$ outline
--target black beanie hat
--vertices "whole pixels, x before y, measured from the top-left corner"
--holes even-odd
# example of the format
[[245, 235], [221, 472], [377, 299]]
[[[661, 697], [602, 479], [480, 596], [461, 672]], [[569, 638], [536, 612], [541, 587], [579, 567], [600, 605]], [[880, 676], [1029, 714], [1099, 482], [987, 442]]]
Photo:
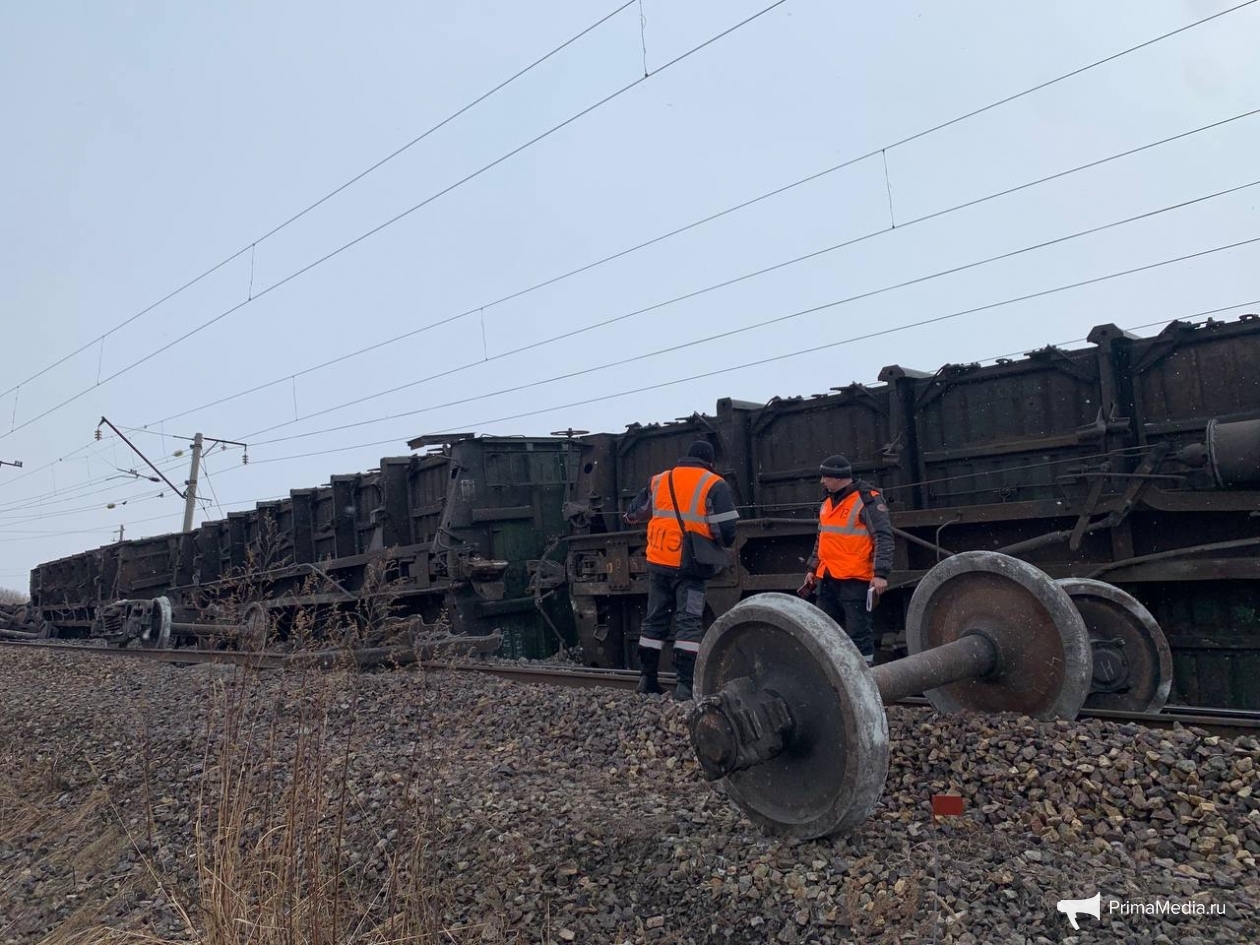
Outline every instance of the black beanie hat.
[[692, 443], [688, 449], [687, 456], [691, 458], [697, 459], [707, 464], [712, 465], [715, 459], [715, 454], [713, 446], [708, 442], [704, 440], [697, 440]]
[[852, 468], [850, 463], [843, 455], [834, 455], [825, 459], [820, 466], [820, 475], [842, 479], [852, 478]]

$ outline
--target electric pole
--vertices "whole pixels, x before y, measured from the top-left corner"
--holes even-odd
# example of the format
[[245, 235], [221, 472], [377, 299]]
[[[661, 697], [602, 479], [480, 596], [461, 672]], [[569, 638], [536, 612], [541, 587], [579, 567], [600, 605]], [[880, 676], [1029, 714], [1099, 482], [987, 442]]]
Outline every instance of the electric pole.
[[203, 440], [203, 433], [197, 432], [193, 438], [190, 474], [186, 483], [185, 500], [185, 507], [182, 531], [187, 533], [192, 531], [195, 509], [197, 484]]
[[[182, 531], [186, 533], [192, 531], [192, 523], [195, 511], [196, 493], [203, 444], [206, 439], [212, 444], [219, 444], [223, 450], [228, 445], [239, 446], [246, 450], [242, 457], [242, 463], [248, 464], [247, 444], [216, 438], [206, 438], [199, 432], [193, 437], [191, 467], [185, 490], [181, 491], [112, 423], [102, 416], [100, 423], [108, 426], [137, 455], [147, 463], [176, 494], [185, 499], [185, 508]], [[173, 454], [177, 457], [182, 455], [182, 449]], [[99, 424], [95, 438], [100, 439]]]
[[0, 466], [12, 466], [20, 469], [23, 465], [22, 461], [6, 461], [0, 460]]
[[185, 511], [182, 532], [187, 533], [192, 531], [198, 483], [203, 447], [206, 442], [219, 445], [220, 449], [226, 449], [227, 445], [240, 446], [245, 450], [242, 456], [242, 464], [248, 464], [248, 447], [244, 443], [217, 438], [205, 437], [199, 431], [193, 438], [190, 472], [183, 495], [185, 499]]

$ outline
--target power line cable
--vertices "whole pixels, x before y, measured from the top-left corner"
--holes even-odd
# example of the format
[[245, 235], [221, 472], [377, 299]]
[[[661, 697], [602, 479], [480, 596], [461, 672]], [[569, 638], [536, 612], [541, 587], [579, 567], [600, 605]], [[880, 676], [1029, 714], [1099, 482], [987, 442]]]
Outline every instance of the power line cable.
[[[1011, 466], [1006, 466], [999, 469], [974, 471], [930, 479], [921, 480], [887, 488], [884, 491], [957, 481], [963, 479], [988, 476], [1085, 460], [1110, 457], [1118, 455], [1140, 454], [1151, 449], [1151, 445], [1139, 445], [1083, 455], [1075, 455], [1054, 460], [1033, 462]], [[273, 501], [281, 501], [290, 497], [286, 495], [273, 495], [227, 503], [227, 508]], [[1184, 317], [1183, 321], [1248, 305], [1260, 303], [1260, 300], [1209, 310]], [[778, 509], [814, 507], [817, 503], [775, 503], [767, 507]], [[1139, 326], [1130, 326], [1121, 330], [1130, 331], [1162, 323], [1154, 322]], [[42, 534], [79, 534], [87, 532], [50, 532]], [[154, 521], [167, 516], [158, 516], [144, 521]], [[980, 359], [982, 361], [1002, 356], [998, 355]], [[746, 505], [739, 508], [756, 508], [752, 505]], [[219, 509], [223, 514], [223, 508], [220, 504]], [[103, 531], [103, 528], [91, 531]]]
[[[95, 439], [56, 459], [34, 468], [27, 470], [24, 474], [0, 481], [0, 486], [10, 485], [24, 479], [54, 467], [60, 463], [72, 460], [89, 462], [93, 458], [98, 458], [104, 456], [106, 452], [116, 449], [117, 443], [113, 441], [112, 434], [107, 434], [102, 443]], [[77, 456], [77, 454], [97, 446], [100, 446], [87, 456]], [[163, 435], [155, 431], [146, 431], [156, 435]]]
[[211, 478], [206, 457], [203, 456], [201, 463], [201, 471], [205, 479], [207, 486], [210, 491], [213, 498], [214, 504], [218, 508], [221, 515], [223, 515], [223, 509], [220, 503]]
[[[14, 500], [0, 504], [0, 514], [29, 509], [49, 507], [71, 501], [76, 501], [85, 497], [114, 491], [118, 486], [110, 486], [90, 491], [82, 491], [111, 480], [125, 477], [128, 473], [124, 471], [122, 475], [114, 475], [94, 478], [68, 486], [62, 489]], [[164, 463], [160, 468], [167, 470], [181, 466], [182, 462]], [[148, 479], [155, 482], [159, 481], [154, 477], [149, 477], [137, 473], [135, 479]]]
[[[889, 226], [706, 286], [639, 309], [584, 326], [433, 374], [254, 431], [246, 435], [247, 439], [320, 416], [397, 393], [435, 380], [447, 378], [483, 364], [521, 353], [605, 327], [763, 275], [889, 234], [925, 222], [1087, 170], [1259, 114], [1260, 109], [1255, 109], [1152, 142], [981, 197], [904, 222], [896, 227]], [[315, 369], [310, 369], [214, 402], [220, 403], [309, 372]], [[419, 329], [390, 340], [394, 342], [426, 330]], [[360, 352], [356, 352], [337, 359], [342, 360]]]
[[[86, 456], [77, 458], [88, 463], [89, 477], [85, 480], [65, 485], [43, 492], [12, 499], [0, 504], [0, 513], [28, 508], [40, 508], [58, 504], [91, 495], [112, 491], [113, 486], [90, 492], [83, 491], [93, 486], [102, 484], [114, 479], [122, 478], [130, 472], [137, 478], [158, 480], [133, 470], [124, 470], [105, 460], [106, 464], [110, 466], [111, 472], [104, 475], [91, 475], [91, 458], [102, 456], [115, 445], [111, 441]], [[65, 456], [32, 470], [31, 474], [46, 470], [70, 458], [75, 454], [96, 444], [89, 443]], [[182, 465], [182, 460], [167, 458], [158, 464], [164, 472]]]
[[127, 495], [119, 498], [110, 503], [103, 505], [99, 503], [72, 509], [68, 509], [36, 515], [28, 515], [17, 518], [0, 518], [0, 523], [7, 525], [14, 525], [94, 511], [152, 500], [165, 497], [168, 492], [164, 491], [157, 493], [139, 493]]
[[[1247, 240], [1125, 271], [1031, 294], [896, 327], [863, 334], [789, 353], [760, 359], [738, 365], [605, 396], [592, 397], [555, 407], [473, 422], [473, 427], [540, 414], [648, 391], [772, 363], [915, 328], [1019, 302], [1027, 301], [1072, 288], [1076, 288], [1182, 261], [1259, 242], [1258, 237]], [[462, 424], [440, 432], [452, 432], [470, 424]]]
[[459, 109], [398, 149], [327, 194], [300, 212], [258, 238], [255, 243], [263, 241], [288, 226], [336, 195], [419, 143], [429, 136], [548, 60], [632, 5], [636, 0], [626, 2], [485, 93]]
[[100, 342], [203, 280], [248, 252], [252, 254], [258, 244], [284, 229], [373, 172], [402, 154], [474, 107], [545, 62], [632, 5], [636, 0], [628, 1], [499, 84], [454, 112], [404, 145], [318, 199], [307, 207], [253, 240], [234, 253], [145, 308], [137, 312], [119, 324], [10, 388], [0, 393], [0, 397], [5, 396]]
[[[283, 285], [405, 217], [429, 203], [598, 108], [651, 77], [656, 75], [781, 5], [787, 0], [778, 0], [773, 4], [666, 63], [654, 72], [637, 79], [596, 103], [452, 185], [339, 248], [298, 270], [254, 296], [228, 309], [184, 335], [98, 382], [97, 386], [110, 381], [142, 364], [233, 313], [252, 301]], [[847, 162], [849, 164], [886, 152], [888, 148], [902, 145], [1077, 75], [1251, 5], [1258, 0], [1246, 1], [1183, 26], [1097, 61], [922, 131]], [[94, 388], [88, 388], [36, 417], [0, 435], [0, 440], [76, 400]]]
[[777, 0], [767, 7], [666, 63], [648, 76], [640, 77], [519, 146], [341, 246], [302, 267], [245, 300], [238, 303], [164, 345], [34, 417], [0, 435], [1, 440], [76, 401], [84, 395], [130, 371], [213, 325], [256, 300], [283, 286], [405, 218], [416, 211], [469, 182], [639, 85], [784, 4], [788, 0]]
[[[85, 480], [43, 492], [0, 503], [0, 513], [47, 507], [97, 494], [113, 491], [117, 487], [111, 486], [93, 491], [85, 490], [131, 473], [138, 478], [157, 480], [134, 471], [110, 465], [112, 472], [106, 475], [92, 476]], [[48, 469], [95, 445], [94, 441], [78, 448], [65, 456], [29, 471], [29, 476]], [[164, 472], [184, 466], [183, 458], [167, 457], [158, 462], [158, 468]], [[107, 442], [87, 456], [78, 457], [82, 462], [102, 456], [114, 446], [111, 435]], [[184, 437], [147, 430], [139, 430], [154, 436], [191, 440], [193, 437]], [[220, 452], [228, 447], [220, 441], [221, 447]], [[132, 432], [132, 428], [120, 427], [120, 429]]]
[[[50, 468], [61, 462], [72, 459], [77, 454], [96, 445], [94, 440], [64, 455], [41, 466], [26, 471], [22, 474], [11, 478], [7, 477], [0, 481], [0, 488], [13, 485], [17, 482]], [[99, 455], [103, 450], [92, 454]], [[79, 457], [79, 459], [87, 459], [90, 457]]]
[[[1252, 5], [1258, 0], [1246, 0], [1246, 1], [1200, 19], [1080, 68], [1042, 83], [966, 114], [900, 140], [887, 147], [891, 148], [903, 145], [967, 119], [971, 118], [1027, 95], [1056, 84], [1132, 53], [1149, 47], [1162, 41]], [[865, 157], [873, 157], [877, 152], [871, 152]]]
[[[453, 432], [472, 426], [484, 425], [543, 414], [646, 392], [805, 355], [885, 335], [908, 330], [1089, 285], [1260, 242], [1260, 236], [1171, 259], [1048, 289], [903, 325], [779, 355], [700, 374], [690, 375], [633, 389], [595, 397], [585, 397], [581, 400], [511, 415], [463, 423], [440, 432]], [[399, 436], [384, 440], [254, 461], [251, 466], [331, 454], [397, 443]], [[820, 306], [816, 311], [828, 306]]]
[[[60, 532], [50, 532], [46, 533], [48, 537], [56, 537], [80, 534], [94, 534], [102, 532], [107, 532], [111, 534], [117, 530], [117, 526], [108, 526], [97, 529], [75, 530]], [[166, 514], [142, 519], [119, 523], [126, 526], [131, 526], [170, 518], [170, 514]], [[32, 538], [8, 539], [0, 538], [0, 543], [29, 542]]]
[[[1260, 304], [1260, 297], [1242, 302], [1200, 311], [1178, 320], [1191, 324], [1193, 319], [1199, 319]], [[1015, 350], [975, 359], [980, 363], [1007, 357], [1014, 357], [1026, 353], [1025, 349]], [[1127, 326], [1121, 330], [1128, 332], [1136, 331], [1168, 323], [1168, 319], [1164, 319]], [[1052, 347], [1060, 348], [1070, 344], [1083, 343], [1089, 339], [1079, 337], [1052, 343]], [[63, 501], [70, 501], [92, 495], [112, 491], [112, 487], [97, 492], [83, 493], [68, 497]], [[214, 499], [214, 503], [222, 515], [223, 507], [207, 474], [207, 481]], [[91, 481], [67, 488], [73, 490], [96, 484], [98, 480]], [[11, 503], [10, 506], [0, 506], [0, 512], [20, 510], [13, 508]], [[166, 464], [165, 469], [180, 465], [181, 461]], [[84, 532], [59, 532], [39, 534], [75, 534]], [[5, 528], [6, 533], [14, 533], [14, 530]], [[50, 493], [47, 495], [61, 495], [65, 493]]]
[[58, 506], [63, 506], [68, 503], [81, 502], [95, 495], [112, 495], [130, 499], [136, 495], [145, 494], [160, 484], [149, 484], [147, 479], [144, 483], [146, 493], [129, 493], [120, 492], [136, 482], [116, 484], [97, 490], [79, 491], [64, 498], [26, 506], [18, 505], [7, 507], [0, 511], [0, 521], [6, 520], [13, 516], [24, 516], [42, 514], [61, 514], [65, 511], [86, 511], [106, 503], [100, 503], [69, 510], [56, 510]]
[[[1009, 472], [1069, 462], [1077, 462], [1088, 459], [1101, 458], [1118, 454], [1134, 454], [1149, 449], [1149, 446], [1139, 446], [1081, 456], [1075, 456], [1058, 460], [1021, 464], [1013, 467], [1009, 466], [996, 470], [964, 473], [905, 484], [902, 488], [934, 484], [1002, 472]], [[1194, 320], [1253, 305], [1260, 305], [1260, 298], [1201, 311], [1176, 319], [1187, 324]], [[268, 501], [282, 500], [288, 496], [278, 495], [251, 499], [228, 503], [228, 508]], [[1135, 331], [1154, 326], [1168, 324], [1168, 318], [1162, 320], [1127, 326], [1120, 330], [1127, 332]], [[978, 359], [980, 361], [989, 361], [1012, 354], [1019, 354], [1023, 352], [1010, 352], [1002, 355], [995, 355]], [[1084, 341], [1088, 339], [1079, 338], [1057, 343], [1053, 347]], [[790, 508], [798, 504], [775, 504], [773, 508]], [[75, 531], [49, 534], [81, 534], [90, 532]], [[154, 521], [167, 516], [159, 516], [142, 521]], [[223, 505], [218, 505], [220, 513], [224, 514]], [[106, 529], [98, 529], [91, 532], [102, 531]]]
[[[726, 338], [800, 317], [986, 265], [1153, 217], [1157, 215], [1235, 193], [1260, 184], [1260, 179], [1250, 183], [1165, 207], [961, 265], [949, 268], [773, 318], [761, 320], [748, 325], [611, 362], [491, 392], [487, 392], [437, 405], [404, 412], [271, 439], [255, 440], [252, 433], [248, 438], [258, 446], [304, 438], [412, 416], [505, 394], [518, 392], [558, 381], [582, 376]], [[1153, 264], [1159, 267], [1197, 257], [1205, 253], [1197, 253]], [[1249, 240], [1207, 251], [1216, 252], [1257, 241]], [[1125, 275], [1155, 267], [1145, 266], [1119, 274]]]
[[[617, 252], [551, 277], [466, 311], [297, 372], [164, 418], [164, 422], [244, 396], [336, 364], [387, 345], [445, 325], [559, 282], [696, 228], [876, 156], [885, 157], [887, 151], [949, 127], [1084, 73], [1250, 5], [1257, 0], [1245, 2], [1196, 21], [1076, 69], [877, 148], [735, 205]], [[1146, 146], [1151, 147], [1176, 139], [1175, 137]]]
[[[819, 173], [758, 197], [752, 200], [736, 206], [672, 232], [656, 238], [646, 243], [643, 243], [615, 255], [554, 278], [529, 289], [521, 290], [522, 293], [542, 286], [585, 270], [601, 263], [615, 258], [682, 232], [729, 213], [773, 196], [784, 191], [808, 182], [833, 171], [841, 168], [884, 151], [888, 148], [897, 146], [911, 141], [979, 114], [1075, 76], [1134, 52], [1220, 17], [1250, 5], [1256, 0], [1248, 0], [1248, 2], [1242, 3], [1201, 19], [1137, 45], [1059, 76], [1046, 82], [1033, 86], [1018, 93], [996, 101], [980, 108], [959, 116], [882, 147], [879, 152], [873, 151], [867, 154], [835, 166]], [[72, 457], [73, 453], [43, 466], [29, 471], [20, 476], [10, 479], [2, 484], [9, 485], [28, 475], [32, 475], [57, 463]], [[72, 452], [79, 452], [92, 444], [88, 444]], [[615, 11], [610, 16], [620, 12], [620, 8]], [[19, 385], [15, 385], [10, 391], [17, 389]], [[94, 340], [85, 348], [97, 342]]]

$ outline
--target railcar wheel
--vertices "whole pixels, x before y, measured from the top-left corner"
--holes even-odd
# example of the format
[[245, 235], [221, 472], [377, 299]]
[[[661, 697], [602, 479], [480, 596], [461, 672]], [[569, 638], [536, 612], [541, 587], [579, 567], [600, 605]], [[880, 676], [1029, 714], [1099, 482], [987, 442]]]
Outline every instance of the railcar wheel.
[[270, 632], [270, 619], [265, 605], [255, 601], [247, 607], [243, 615], [238, 645], [241, 650], [252, 652], [260, 652], [266, 649]]
[[1045, 573], [1021, 560], [994, 552], [976, 551], [954, 555], [938, 564], [920, 581], [910, 601], [906, 619], [908, 649], [912, 655], [932, 650], [976, 632], [996, 642], [1003, 661], [990, 677], [959, 681], [924, 693], [935, 708], [948, 714], [962, 711], [1015, 712], [1042, 719], [1075, 718], [1088, 695], [1093, 672], [1089, 633], [1069, 595]]
[[1172, 654], [1166, 638], [1154, 617], [1136, 598], [1119, 588], [1101, 581], [1082, 578], [1069, 578], [1058, 581], [1080, 613], [1089, 633], [1093, 649], [1092, 689], [1085, 703], [1088, 708], [1150, 713], [1159, 713], [1167, 702], [1173, 679]]
[[692, 730], [692, 742], [707, 772], [725, 768], [734, 733], [726, 729], [732, 718], [748, 720], [761, 711], [791, 733], [774, 746], [778, 753], [716, 779], [716, 788], [737, 804], [756, 825], [774, 836], [810, 838], [849, 831], [862, 822], [878, 803], [888, 771], [888, 726], [882, 700], [861, 655], [847, 635], [820, 610], [792, 595], [768, 593], [745, 599], [719, 618], [704, 636], [695, 673], [698, 712]]
[[172, 623], [172, 609], [169, 599], [165, 597], [153, 598], [149, 606], [147, 614], [143, 615], [143, 627], [140, 634], [140, 640], [147, 646], [158, 649], [166, 649], [169, 645]]

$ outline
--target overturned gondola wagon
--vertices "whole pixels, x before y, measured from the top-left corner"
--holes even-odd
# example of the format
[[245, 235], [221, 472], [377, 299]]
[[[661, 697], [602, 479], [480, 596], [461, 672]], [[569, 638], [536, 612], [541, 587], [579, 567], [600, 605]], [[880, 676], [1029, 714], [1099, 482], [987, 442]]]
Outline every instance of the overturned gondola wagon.
[[[905, 616], [914, 587], [935, 564], [962, 551], [996, 551], [1023, 559], [1066, 585], [1094, 622], [1095, 697], [1137, 698], [1171, 658], [1173, 701], [1204, 705], [1260, 708], [1260, 318], [1251, 314], [1230, 322], [1172, 323], [1157, 336], [1137, 338], [1109, 324], [1096, 327], [1082, 349], [1046, 348], [990, 365], [947, 365], [933, 373], [889, 365], [873, 385], [854, 384], [820, 395], [752, 403], [722, 399], [715, 412], [665, 424], [633, 425], [621, 434], [422, 438], [408, 445], [431, 453], [383, 459], [376, 470], [342, 477], [183, 534], [123, 542], [41, 565], [32, 572], [30, 615], [59, 635], [101, 633], [111, 603], [166, 597], [176, 626], [208, 626], [211, 637], [239, 635], [249, 603], [263, 607], [268, 635], [287, 636], [300, 612], [351, 625], [384, 599], [391, 618], [442, 624], [468, 634], [503, 633], [504, 656], [544, 657], [564, 650], [593, 666], [632, 666], [646, 594], [644, 533], [623, 525], [620, 515], [652, 474], [669, 465], [699, 436], [715, 445], [718, 471], [730, 481], [742, 513], [730, 570], [709, 584], [709, 621], [755, 592], [794, 590], [815, 537], [818, 459], [840, 451], [886, 496], [898, 534], [896, 569], [876, 615], [885, 652], [904, 649]], [[1161, 626], [1172, 654], [1147, 642]]]

